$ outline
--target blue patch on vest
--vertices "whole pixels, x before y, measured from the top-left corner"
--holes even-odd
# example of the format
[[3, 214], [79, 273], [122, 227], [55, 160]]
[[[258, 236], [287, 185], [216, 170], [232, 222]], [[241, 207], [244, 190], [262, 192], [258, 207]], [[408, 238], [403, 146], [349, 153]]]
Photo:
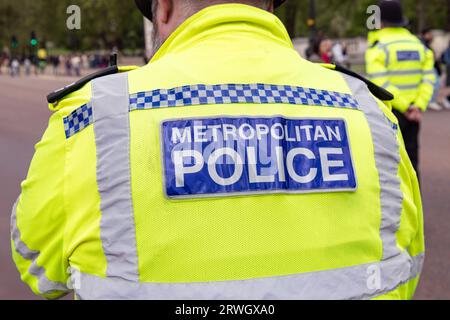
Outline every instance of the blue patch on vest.
[[419, 51], [397, 51], [397, 61], [419, 61], [421, 60]]
[[161, 132], [165, 193], [170, 198], [182, 197], [187, 198], [214, 196], [226, 196], [252, 194], [355, 191], [357, 187], [355, 172], [352, 159], [345, 120], [306, 119], [289, 119], [281, 117], [265, 118], [245, 118], [223, 117], [225, 118], [193, 119], [167, 121], [162, 124]]

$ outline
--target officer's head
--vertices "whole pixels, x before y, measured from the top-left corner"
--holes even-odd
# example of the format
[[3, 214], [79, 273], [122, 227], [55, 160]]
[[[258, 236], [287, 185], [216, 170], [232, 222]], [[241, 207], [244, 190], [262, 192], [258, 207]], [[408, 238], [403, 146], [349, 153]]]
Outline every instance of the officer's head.
[[405, 27], [407, 24], [407, 20], [403, 13], [403, 8], [400, 0], [380, 0], [378, 4], [380, 8], [381, 14], [381, 19], [382, 27], [386, 28], [387, 27]]
[[155, 52], [174, 31], [175, 31], [178, 26], [188, 18], [197, 12], [211, 5], [229, 3], [241, 3], [258, 7], [259, 8], [273, 12], [274, 8], [285, 2], [287, 0], [135, 0], [138, 7], [144, 15], [152, 21], [154, 26], [153, 33], [153, 47]]
[[423, 40], [428, 44], [432, 43], [434, 38], [433, 31], [433, 29], [431, 28], [426, 28], [422, 30], [421, 35]]

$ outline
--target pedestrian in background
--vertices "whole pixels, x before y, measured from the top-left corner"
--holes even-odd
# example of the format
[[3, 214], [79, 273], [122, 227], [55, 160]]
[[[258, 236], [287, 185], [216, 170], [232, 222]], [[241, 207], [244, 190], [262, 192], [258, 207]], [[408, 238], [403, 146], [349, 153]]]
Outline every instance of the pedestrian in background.
[[59, 55], [52, 55], [50, 58], [50, 62], [52, 66], [54, 76], [58, 76], [59, 73], [60, 57]]
[[315, 61], [319, 62], [320, 60], [320, 46], [325, 36], [324, 32], [322, 30], [318, 30], [314, 35], [313, 37], [309, 39], [309, 45], [306, 50], [305, 53], [307, 59], [311, 61]]
[[326, 64], [328, 64], [332, 63], [333, 57], [332, 50], [333, 44], [331, 40], [327, 38], [322, 40], [319, 46], [319, 54], [322, 62]]
[[344, 66], [347, 68], [350, 68], [350, 64], [349, 62], [347, 50], [347, 46], [339, 41], [338, 41], [333, 45], [332, 49], [332, 53], [333, 63]]
[[20, 64], [19, 60], [15, 57], [13, 57], [10, 63], [10, 73], [11, 77], [16, 77], [20, 75]]
[[3, 49], [1, 53], [0, 54], [0, 75], [2, 75], [2, 72], [3, 66], [6, 60], [7, 60], [6, 49]]
[[433, 96], [435, 83], [434, 55], [415, 35], [406, 29], [407, 23], [400, 0], [381, 0], [378, 4], [381, 10], [382, 29], [376, 33], [376, 40], [366, 53], [366, 70], [370, 79], [375, 83], [391, 92], [395, 97], [392, 103], [393, 111], [399, 121], [400, 128], [402, 132], [408, 154], [417, 173], [419, 174], [419, 137], [422, 114], [426, 109]]
[[0, 55], [0, 74], [2, 74], [2, 70], [1, 70], [3, 66], [9, 67], [9, 63], [10, 53], [8, 47], [4, 47]]
[[82, 54], [81, 57], [81, 65], [83, 70], [88, 70], [89, 68], [89, 59], [87, 54]]
[[72, 61], [72, 56], [70, 55], [68, 55], [64, 57], [64, 63], [67, 77], [68, 76], [72, 76], [72, 68], [73, 70]]
[[75, 54], [71, 59], [72, 70], [73, 69], [75, 73], [75, 76], [80, 77], [81, 75], [81, 66], [82, 62], [80, 56], [77, 54]]
[[31, 69], [32, 65], [31, 61], [28, 56], [26, 56], [23, 63], [24, 64], [25, 74], [26, 76], [30, 76], [31, 74]]

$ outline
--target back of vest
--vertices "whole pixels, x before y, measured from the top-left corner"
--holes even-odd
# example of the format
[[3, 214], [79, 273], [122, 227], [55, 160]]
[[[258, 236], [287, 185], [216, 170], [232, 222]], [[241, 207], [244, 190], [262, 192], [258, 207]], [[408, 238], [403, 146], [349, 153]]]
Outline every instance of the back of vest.
[[[108, 265], [107, 276], [124, 277], [137, 281], [178, 285], [189, 283], [244, 283], [251, 279], [265, 279], [254, 288], [241, 291], [244, 298], [280, 297], [291, 298], [323, 296], [327, 287], [324, 283], [340, 276], [361, 278], [359, 285], [350, 284], [334, 293], [336, 298], [369, 297], [378, 288], [366, 288], [367, 266], [376, 263], [404, 262], [396, 243], [395, 234], [391, 232], [400, 219], [402, 195], [397, 174], [399, 162], [396, 128], [385, 116], [363, 82], [322, 68], [309, 66], [318, 70], [338, 87], [342, 88], [341, 92], [301, 85], [279, 85], [268, 83], [217, 83], [212, 85], [199, 83], [134, 92], [128, 89], [142, 74], [122, 74], [94, 80], [92, 103], [97, 154], [97, 180], [100, 193], [102, 217], [101, 225], [103, 246]], [[227, 297], [227, 291], [219, 286], [205, 292], [200, 285], [199, 291], [175, 289], [169, 295], [154, 288], [150, 290], [157, 297]], [[290, 278], [284, 278], [283, 285], [271, 283], [279, 276], [304, 276], [304, 287], [293, 288], [296, 294], [288, 292]], [[319, 288], [314, 294], [306, 288], [313, 284]]]
[[423, 81], [424, 83], [426, 77], [434, 74], [434, 70], [428, 70], [427, 61], [427, 49], [419, 39], [411, 34], [408, 33], [394, 34], [381, 42], [377, 46], [386, 53], [386, 59], [385, 64], [389, 82], [401, 90], [403, 96], [409, 101], [414, 101], [420, 86]]
[[387, 61], [389, 71], [390, 70], [399, 71], [405, 71], [422, 70], [426, 57], [426, 48], [418, 39], [410, 37], [412, 38], [399, 39], [395, 42], [386, 45], [389, 51], [388, 63]]

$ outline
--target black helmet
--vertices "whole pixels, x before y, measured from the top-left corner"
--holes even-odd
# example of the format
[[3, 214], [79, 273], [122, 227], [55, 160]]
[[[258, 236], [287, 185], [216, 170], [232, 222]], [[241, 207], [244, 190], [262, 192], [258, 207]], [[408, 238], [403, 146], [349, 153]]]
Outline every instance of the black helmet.
[[377, 4], [380, 8], [381, 14], [381, 21], [389, 26], [398, 27], [402, 27], [407, 26], [408, 22], [403, 13], [403, 9], [400, 0], [382, 0]]
[[[152, 0], [135, 0], [135, 2], [137, 6], [144, 16], [148, 18], [150, 20], [152, 20]], [[288, 0], [275, 0], [274, 3], [275, 7], [277, 7], [281, 5]]]

